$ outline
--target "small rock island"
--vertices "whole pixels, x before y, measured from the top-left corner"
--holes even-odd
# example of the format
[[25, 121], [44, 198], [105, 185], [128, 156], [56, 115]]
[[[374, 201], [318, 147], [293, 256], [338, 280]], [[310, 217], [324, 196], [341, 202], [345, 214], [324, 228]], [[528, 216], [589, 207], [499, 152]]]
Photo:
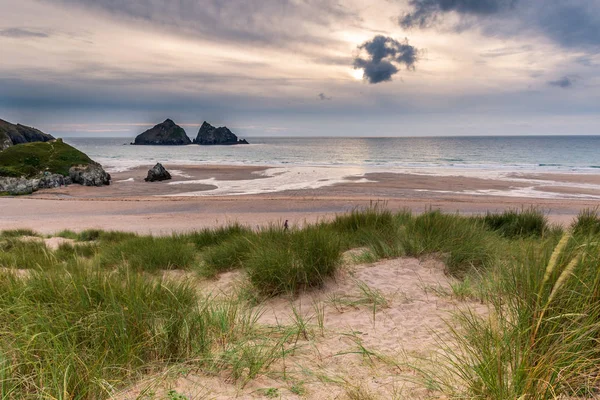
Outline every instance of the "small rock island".
[[166, 119], [164, 122], [159, 124], [137, 136], [132, 144], [137, 145], [188, 145], [192, 143], [185, 131], [185, 130], [170, 119]]
[[196, 138], [193, 142], [189, 139], [184, 129], [177, 125], [171, 119], [167, 119], [163, 123], [159, 124], [137, 136], [131, 145], [187, 145], [191, 144], [206, 145], [225, 145], [250, 144], [244, 139], [240, 139], [226, 127], [215, 127], [205, 121], [200, 128]]
[[249, 143], [244, 139], [241, 140], [226, 127], [222, 127], [216, 128], [207, 122], [204, 121], [194, 142], [195, 144], [204, 145], [224, 145], [247, 144]]

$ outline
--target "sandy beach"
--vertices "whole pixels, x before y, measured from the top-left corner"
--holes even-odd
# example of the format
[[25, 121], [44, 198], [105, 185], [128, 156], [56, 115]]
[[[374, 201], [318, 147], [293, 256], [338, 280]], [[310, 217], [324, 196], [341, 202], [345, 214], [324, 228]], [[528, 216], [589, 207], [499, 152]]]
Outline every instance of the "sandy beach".
[[[376, 202], [382, 202], [392, 210], [409, 209], [416, 213], [431, 208], [451, 212], [474, 214], [513, 208], [539, 207], [547, 213], [551, 221], [565, 225], [582, 209], [600, 205], [600, 175], [559, 173], [512, 173], [483, 174], [478, 171], [465, 171], [461, 177], [455, 170], [452, 175], [437, 171], [418, 171], [414, 173], [336, 168], [330, 169], [305, 167], [288, 169], [248, 166], [199, 166], [165, 165], [174, 177], [171, 181], [149, 183], [143, 181], [149, 167], [140, 167], [112, 174], [112, 183], [109, 187], [92, 188], [73, 185], [63, 188], [43, 190], [26, 197], [2, 197], [0, 203], [3, 211], [0, 220], [0, 229], [30, 228], [43, 233], [53, 233], [64, 229], [81, 230], [91, 228], [158, 234], [188, 231], [237, 221], [251, 226], [282, 223], [286, 218], [294, 225], [309, 223]], [[294, 175], [300, 175], [306, 181], [294, 180]]]

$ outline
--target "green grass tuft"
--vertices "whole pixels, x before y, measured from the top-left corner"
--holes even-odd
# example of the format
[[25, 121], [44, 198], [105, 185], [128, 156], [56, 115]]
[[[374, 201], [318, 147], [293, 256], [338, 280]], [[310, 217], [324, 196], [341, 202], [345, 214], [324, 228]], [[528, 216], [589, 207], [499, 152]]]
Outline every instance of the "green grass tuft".
[[265, 235], [260, 235], [252, 247], [248, 257], [244, 264], [247, 269], [252, 283], [258, 291], [267, 296], [272, 296], [283, 293], [293, 293], [303, 289], [321, 286], [326, 278], [333, 276], [341, 260], [342, 245], [340, 240], [333, 232], [317, 227], [309, 227], [301, 231], [285, 232], [276, 233], [272, 231]]
[[573, 223], [571, 227], [572, 230], [575, 235], [596, 235], [600, 234], [600, 214], [598, 208], [594, 208], [592, 209], [587, 209], [583, 210], [578, 214], [577, 218]]
[[243, 236], [251, 234], [251, 230], [243, 225], [236, 223], [218, 228], [208, 228], [194, 232], [180, 235], [181, 239], [186, 240], [191, 242], [200, 250], [206, 247], [220, 244], [229, 239], [238, 236]]
[[530, 208], [528, 209], [517, 210], [515, 209], [507, 210], [500, 214], [487, 213], [483, 219], [486, 226], [490, 229], [497, 232], [502, 236], [510, 238], [534, 236], [541, 237], [548, 227], [547, 217], [543, 212], [536, 208]]
[[473, 269], [479, 269], [486, 268], [494, 262], [496, 256], [495, 252], [493, 235], [486, 231], [482, 223], [476, 219], [450, 214], [444, 214], [439, 211], [429, 211], [414, 218], [407, 224], [405, 234], [402, 239], [404, 248], [408, 255], [419, 257], [428, 254], [437, 254], [445, 260], [449, 273], [454, 276], [461, 277]]
[[26, 236], [35, 237], [39, 237], [40, 235], [34, 231], [30, 229], [16, 229], [14, 230], [5, 230], [0, 232], [0, 238], [16, 238]]
[[209, 277], [213, 277], [220, 273], [228, 271], [233, 269], [242, 267], [250, 252], [253, 245], [254, 235], [241, 235], [234, 236], [218, 244], [206, 248], [202, 254], [203, 264], [200, 271], [202, 275]]
[[100, 250], [99, 259], [100, 265], [104, 267], [117, 267], [124, 264], [133, 269], [140, 271], [155, 272], [160, 270], [187, 269], [191, 268], [196, 262], [195, 251], [191, 244], [181, 240], [177, 236], [159, 237], [141, 236], [126, 239], [108, 246], [102, 246]]
[[357, 208], [348, 213], [341, 215], [337, 215], [336, 218], [329, 224], [333, 229], [339, 232], [355, 232], [366, 229], [376, 229], [387, 228], [394, 224], [394, 216], [392, 212], [377, 204], [376, 204], [364, 209]]

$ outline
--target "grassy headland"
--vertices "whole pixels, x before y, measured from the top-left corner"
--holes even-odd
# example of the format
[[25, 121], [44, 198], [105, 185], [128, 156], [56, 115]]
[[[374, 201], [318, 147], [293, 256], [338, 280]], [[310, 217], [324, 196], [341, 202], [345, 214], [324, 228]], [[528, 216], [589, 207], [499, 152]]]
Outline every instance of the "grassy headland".
[[[438, 258], [444, 262], [448, 273], [457, 279], [452, 296], [477, 300], [489, 305], [490, 312], [483, 315], [467, 310], [457, 315], [458, 323], [440, 351], [446, 361], [423, 373], [429, 386], [457, 398], [490, 399], [545, 399], [568, 396], [593, 397], [599, 389], [600, 331], [600, 219], [594, 211], [583, 212], [568, 233], [557, 227], [549, 226], [543, 212], [533, 209], [470, 217], [431, 211], [415, 216], [406, 211], [394, 213], [379, 206], [338, 216], [332, 221], [286, 231], [274, 226], [256, 231], [239, 225], [162, 237], [103, 231], [62, 232], [58, 235], [73, 241], [52, 251], [31, 231], [0, 232], [0, 392], [2, 398], [51, 398], [88, 399], [105, 398], [149, 374], [172, 365], [185, 364], [205, 374], [221, 373], [242, 386], [294, 350], [299, 336], [307, 336], [305, 323], [298, 316], [294, 327], [267, 327], [259, 324], [254, 301], [282, 295], [292, 296], [321, 286], [342, 267], [345, 250], [360, 249], [355, 258], [358, 263], [405, 256]], [[190, 281], [163, 279], [163, 270], [183, 270], [205, 279], [236, 268], [245, 272], [251, 286], [237, 297], [216, 299], [199, 292]], [[366, 285], [362, 290], [374, 298], [373, 292]]]
[[0, 176], [20, 177], [33, 178], [45, 172], [48, 172], [68, 176], [70, 167], [77, 165], [87, 165], [94, 162], [88, 156], [59, 139], [54, 141], [26, 143], [9, 147], [0, 153]]

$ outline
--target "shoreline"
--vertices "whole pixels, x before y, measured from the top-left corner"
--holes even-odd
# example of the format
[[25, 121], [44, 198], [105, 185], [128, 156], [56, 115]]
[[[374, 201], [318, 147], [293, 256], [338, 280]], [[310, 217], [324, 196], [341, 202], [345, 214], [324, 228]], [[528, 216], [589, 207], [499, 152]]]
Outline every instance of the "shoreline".
[[[600, 201], [600, 172], [583, 174], [575, 171], [555, 173], [527, 171], [428, 169], [349, 168], [336, 166], [303, 166], [293, 165], [282, 167], [207, 164], [202, 165], [163, 164], [171, 173], [173, 180], [149, 183], [143, 181], [151, 164], [119, 172], [111, 172], [113, 178], [110, 187], [92, 191], [73, 186], [42, 192], [50, 196], [70, 198], [126, 198], [137, 197], [145, 199], [149, 197], [233, 197], [263, 195], [282, 195], [314, 194], [352, 197], [363, 194], [384, 198], [425, 197], [439, 195], [460, 195], [525, 198], [523, 199], [595, 200]], [[44, 196], [40, 191], [36, 196]]]
[[[141, 168], [114, 174], [112, 186], [93, 188], [72, 185], [68, 187], [40, 191], [28, 197], [0, 197], [0, 206], [3, 211], [0, 221], [0, 230], [8, 229], [29, 228], [45, 234], [54, 233], [64, 229], [79, 231], [87, 229], [121, 230], [158, 235], [195, 230], [236, 222], [251, 226], [279, 224], [288, 219], [292, 225], [300, 226], [369, 205], [378, 201], [393, 211], [408, 209], [416, 213], [432, 208], [469, 215], [532, 207], [537, 207], [546, 212], [550, 221], [565, 226], [583, 209], [597, 207], [600, 202], [595, 198], [574, 198], [572, 191], [581, 190], [582, 185], [597, 186], [600, 197], [600, 175], [560, 174], [531, 175], [501, 179], [493, 179], [389, 173], [350, 178], [342, 182], [323, 182], [329, 184], [313, 188], [289, 189], [267, 193], [206, 196], [182, 196], [190, 190], [209, 191], [226, 181], [228, 185], [263, 185], [273, 178], [264, 176], [265, 167], [243, 166], [180, 166], [165, 164], [166, 168], [173, 173], [173, 181], [149, 183], [142, 181], [148, 170]], [[485, 193], [525, 189], [523, 182], [538, 181], [542, 197], [549, 182], [556, 182], [552, 189], [566, 190], [571, 198], [540, 198], [492, 195]], [[284, 173], [273, 179], [287, 179]], [[213, 185], [205, 184], [208, 179]]]

